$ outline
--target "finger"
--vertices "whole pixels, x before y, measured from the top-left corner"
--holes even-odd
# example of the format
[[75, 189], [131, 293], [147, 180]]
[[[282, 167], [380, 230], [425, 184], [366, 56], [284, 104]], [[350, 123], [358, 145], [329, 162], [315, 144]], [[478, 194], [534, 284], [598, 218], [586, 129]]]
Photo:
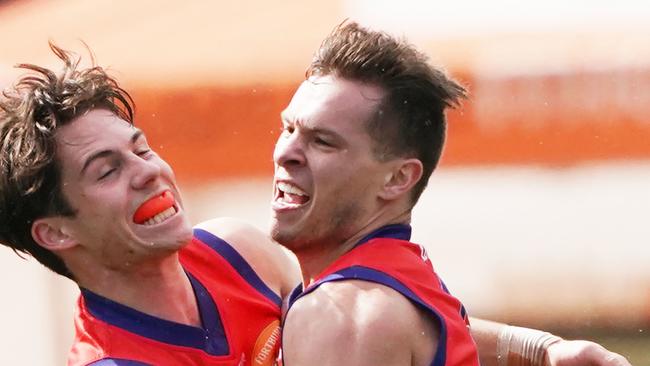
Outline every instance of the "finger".
[[607, 354], [607, 360], [610, 362], [606, 365], [617, 366], [632, 366], [631, 364], [626, 358], [619, 354], [613, 352], [609, 352], [608, 356]]

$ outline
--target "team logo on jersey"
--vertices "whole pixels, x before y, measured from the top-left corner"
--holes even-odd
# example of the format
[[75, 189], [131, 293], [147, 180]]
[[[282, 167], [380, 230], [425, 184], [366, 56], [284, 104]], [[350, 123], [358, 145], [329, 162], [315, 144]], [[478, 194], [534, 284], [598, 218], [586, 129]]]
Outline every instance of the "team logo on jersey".
[[272, 366], [276, 361], [279, 349], [281, 333], [280, 322], [279, 320], [274, 320], [260, 333], [253, 349], [252, 358], [252, 365], [259, 366]]

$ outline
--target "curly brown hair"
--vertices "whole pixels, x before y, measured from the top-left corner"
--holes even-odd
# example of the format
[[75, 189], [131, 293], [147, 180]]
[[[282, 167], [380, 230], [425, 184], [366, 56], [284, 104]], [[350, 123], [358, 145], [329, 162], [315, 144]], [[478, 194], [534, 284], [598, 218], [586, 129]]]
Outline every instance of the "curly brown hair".
[[36, 243], [31, 234], [32, 223], [39, 218], [56, 215], [73, 217], [76, 213], [64, 196], [61, 189], [60, 162], [57, 157], [57, 144], [55, 137], [57, 129], [91, 109], [102, 108], [107, 109], [132, 124], [135, 106], [131, 96], [118, 85], [117, 81], [108, 75], [103, 68], [96, 66], [91, 52], [92, 65], [88, 68], [79, 68], [81, 58], [49, 42], [50, 49], [64, 63], [62, 71], [58, 74], [48, 69], [31, 64], [20, 64], [15, 67], [26, 69], [29, 73], [21, 78], [11, 87], [3, 91], [0, 101], [0, 243], [13, 249], [17, 254], [24, 253], [32, 256], [48, 268], [61, 275], [74, 279], [73, 275], [59, 256]]
[[442, 71], [430, 65], [427, 56], [408, 43], [383, 32], [375, 31], [364, 28], [354, 22], [345, 21], [334, 29], [330, 35], [324, 40], [307, 70], [306, 77], [328, 75], [376, 85], [383, 89], [386, 94], [375, 115], [367, 124], [368, 132], [375, 142], [375, 155], [381, 160], [397, 157], [409, 156], [418, 158], [423, 163], [423, 177], [413, 188], [412, 199], [413, 204], [418, 200], [440, 158], [445, 139], [446, 123], [445, 108], [459, 106], [461, 100], [466, 98], [466, 90]]

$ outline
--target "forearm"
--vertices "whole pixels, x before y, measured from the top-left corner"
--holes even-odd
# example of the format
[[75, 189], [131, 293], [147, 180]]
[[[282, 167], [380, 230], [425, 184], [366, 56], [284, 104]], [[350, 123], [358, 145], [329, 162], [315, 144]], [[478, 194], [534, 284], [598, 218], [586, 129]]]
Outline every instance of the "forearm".
[[503, 327], [507, 326], [506, 324], [494, 322], [476, 318], [470, 318], [471, 330], [471, 334], [476, 343], [479, 354], [480, 362], [481, 366], [499, 366], [498, 361], [497, 342], [498, 336]]

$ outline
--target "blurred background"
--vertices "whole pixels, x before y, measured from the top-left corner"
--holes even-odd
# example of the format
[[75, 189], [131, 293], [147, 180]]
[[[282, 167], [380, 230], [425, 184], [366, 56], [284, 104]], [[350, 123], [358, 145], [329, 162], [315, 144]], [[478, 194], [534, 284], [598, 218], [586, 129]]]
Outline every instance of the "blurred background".
[[[461, 298], [472, 315], [550, 330], [562, 336], [593, 339], [628, 357], [634, 365], [650, 365], [650, 227], [647, 216], [650, 206], [650, 6], [646, 1], [554, 0], [521, 2], [512, 0], [435, 2], [410, 0], [224, 1], [0, 1], [0, 87], [9, 86], [21, 72], [11, 67], [20, 61], [60, 68], [47, 46], [48, 39], [89, 59], [81, 40], [91, 48], [98, 64], [108, 67], [137, 101], [137, 124], [145, 130], [152, 145], [174, 166], [194, 223], [216, 216], [239, 216], [265, 229], [269, 212], [273, 144], [279, 133], [279, 112], [286, 106], [316, 48], [334, 26], [348, 18], [408, 39], [469, 88], [471, 97], [462, 108], [451, 113], [445, 154], [414, 214], [414, 239], [427, 247], [433, 263], [454, 294]], [[2, 301], [0, 305], [0, 365], [62, 365], [71, 342], [73, 307], [78, 291], [75, 285], [48, 272], [35, 261], [22, 259], [6, 248], [0, 251]]]

